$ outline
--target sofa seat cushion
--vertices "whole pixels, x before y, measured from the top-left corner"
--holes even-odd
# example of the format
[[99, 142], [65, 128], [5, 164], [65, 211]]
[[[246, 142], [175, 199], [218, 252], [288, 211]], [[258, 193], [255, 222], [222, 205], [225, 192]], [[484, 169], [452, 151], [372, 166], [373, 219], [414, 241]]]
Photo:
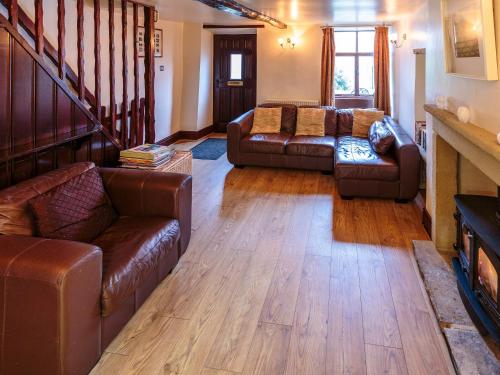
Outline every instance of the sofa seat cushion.
[[389, 155], [380, 155], [375, 152], [369, 143], [368, 139], [358, 138], [350, 136], [345, 136], [338, 139], [335, 155], [335, 163], [334, 167], [336, 179], [351, 179], [368, 180], [395, 181], [399, 180], [399, 167], [395, 159]]
[[336, 141], [335, 137], [331, 136], [317, 137], [319, 136], [294, 136], [288, 141], [286, 149], [286, 153], [289, 155], [305, 156], [320, 157], [333, 157], [335, 149]]
[[172, 251], [178, 252], [178, 243], [180, 236], [179, 221], [161, 217], [120, 217], [111, 227], [94, 240], [93, 244], [101, 248], [103, 252], [102, 316], [109, 316], [120, 304], [125, 299], [134, 293], [139, 286], [155, 272], [158, 272], [159, 261], [167, 254]]
[[282, 132], [275, 134], [251, 134], [245, 137], [241, 141], [240, 146], [241, 152], [246, 153], [254, 153], [277, 154], [284, 154], [287, 143], [291, 137], [289, 134]]

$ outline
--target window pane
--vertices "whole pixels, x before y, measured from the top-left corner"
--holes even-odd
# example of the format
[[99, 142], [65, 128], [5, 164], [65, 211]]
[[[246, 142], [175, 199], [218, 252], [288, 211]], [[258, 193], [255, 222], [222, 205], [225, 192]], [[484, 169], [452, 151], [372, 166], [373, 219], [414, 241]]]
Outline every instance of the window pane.
[[242, 54], [231, 54], [231, 60], [230, 79], [233, 80], [241, 80], [242, 78]]
[[358, 33], [358, 46], [359, 52], [362, 52], [367, 53], [365, 52], [373, 53], [374, 49], [374, 38], [375, 32], [373, 31], [362, 31]]
[[340, 32], [335, 32], [335, 45], [337, 53], [356, 52], [356, 32], [342, 32], [338, 31]]
[[360, 95], [374, 95], [374, 58], [371, 56], [359, 56], [359, 85]]
[[335, 63], [335, 93], [338, 94], [347, 95], [345, 94], [354, 95], [355, 93], [355, 60], [354, 56], [337, 56]]

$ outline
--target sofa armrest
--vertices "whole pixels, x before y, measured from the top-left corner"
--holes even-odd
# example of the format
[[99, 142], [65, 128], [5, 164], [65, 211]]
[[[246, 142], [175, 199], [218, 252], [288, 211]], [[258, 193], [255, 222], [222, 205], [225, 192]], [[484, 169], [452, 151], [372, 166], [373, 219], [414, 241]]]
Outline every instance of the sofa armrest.
[[401, 126], [396, 123], [390, 118], [386, 118], [386, 123], [395, 136], [394, 156], [399, 166], [400, 174], [400, 199], [407, 199], [411, 200], [415, 198], [419, 190], [420, 178], [420, 165], [421, 157], [417, 146], [408, 134], [404, 130]]
[[98, 360], [101, 353], [101, 324], [100, 303], [102, 271], [102, 252], [98, 247], [76, 242], [17, 236], [0, 236], [0, 272], [3, 292], [0, 298], [1, 333], [2, 337], [1, 348], [0, 373], [77, 374], [89, 372]]
[[191, 232], [192, 198], [192, 177], [188, 175], [172, 173], [166, 173], [120, 168], [101, 168], [100, 172], [103, 179], [105, 188], [111, 198], [114, 207], [120, 216], [155, 216], [166, 217], [179, 220], [181, 231], [180, 256], [186, 251], [190, 240]]
[[240, 142], [243, 138], [249, 134], [251, 130], [253, 125], [254, 115], [254, 110], [251, 110], [230, 123], [227, 127], [228, 156], [228, 160], [234, 165], [239, 164], [239, 152]]

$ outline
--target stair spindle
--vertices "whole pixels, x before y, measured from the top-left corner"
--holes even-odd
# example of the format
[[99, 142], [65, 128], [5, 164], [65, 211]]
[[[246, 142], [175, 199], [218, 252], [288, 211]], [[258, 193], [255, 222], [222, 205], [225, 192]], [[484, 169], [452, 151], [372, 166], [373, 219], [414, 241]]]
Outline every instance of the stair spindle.
[[137, 39], [139, 23], [139, 8], [138, 4], [134, 3], [133, 6], [133, 24], [134, 46], [133, 50], [134, 54], [134, 98], [132, 106], [133, 106], [133, 114], [131, 132], [131, 138], [135, 147], [138, 141], [137, 137], [139, 130], [139, 119], [140, 101], [139, 94], [140, 96], [139, 79], [139, 62], [138, 43]]
[[65, 49], [65, 0], [58, 0], [58, 73], [60, 79], [64, 80], [66, 76]]
[[100, 0], [94, 0], [94, 49], [95, 61], [94, 68], [95, 90], [95, 107], [96, 115], [97, 119], [101, 122], [103, 121], [102, 114], [103, 114], [101, 106], [101, 48], [100, 25]]
[[128, 143], [129, 138], [128, 131], [128, 69], [127, 46], [127, 29], [128, 25], [127, 14], [127, 0], [121, 0], [122, 20], [122, 58], [123, 62], [122, 67], [122, 106], [121, 129], [121, 136], [122, 144], [124, 148], [128, 148]]
[[8, 6], [9, 16], [9, 21], [13, 26], [16, 30], [17, 29], [18, 21], [18, 1], [16, 0], [10, 0], [9, 7]]
[[44, 51], [44, 39], [43, 16], [43, 0], [34, 0], [35, 14], [35, 48], [37, 53], [43, 57]]
[[154, 57], [155, 48], [154, 41], [154, 18], [155, 8], [146, 6], [144, 9], [145, 43], [144, 41], [145, 49], [145, 80], [146, 112], [145, 116], [146, 124], [145, 135], [147, 143], [155, 143], [155, 96], [154, 87], [155, 73], [154, 64], [155, 66]]
[[117, 134], [116, 127], [116, 116], [115, 83], [115, 53], [114, 30], [114, 0], [109, 0], [109, 57], [110, 61], [109, 72], [110, 96], [110, 121], [111, 133], [115, 139]]
[[78, 96], [80, 100], [85, 100], [85, 94], [84, 63], [85, 59], [84, 54], [84, 0], [77, 0], [77, 32], [78, 36], [77, 40], [78, 60]]

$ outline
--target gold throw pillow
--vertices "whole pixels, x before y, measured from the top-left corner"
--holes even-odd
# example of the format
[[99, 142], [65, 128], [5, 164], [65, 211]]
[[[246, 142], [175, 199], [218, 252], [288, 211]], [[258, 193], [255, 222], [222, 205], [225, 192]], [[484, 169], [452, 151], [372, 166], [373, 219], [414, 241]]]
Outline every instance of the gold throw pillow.
[[299, 108], [298, 110], [297, 125], [295, 135], [300, 136], [314, 136], [325, 137], [325, 124], [326, 110], [317, 108]]
[[353, 109], [353, 125], [352, 136], [357, 137], [364, 138], [368, 138], [370, 128], [373, 123], [379, 121], [383, 121], [384, 117], [384, 112], [372, 109]]
[[279, 108], [257, 108], [255, 109], [253, 125], [250, 133], [253, 134], [279, 133], [281, 129], [282, 109], [281, 107]]

